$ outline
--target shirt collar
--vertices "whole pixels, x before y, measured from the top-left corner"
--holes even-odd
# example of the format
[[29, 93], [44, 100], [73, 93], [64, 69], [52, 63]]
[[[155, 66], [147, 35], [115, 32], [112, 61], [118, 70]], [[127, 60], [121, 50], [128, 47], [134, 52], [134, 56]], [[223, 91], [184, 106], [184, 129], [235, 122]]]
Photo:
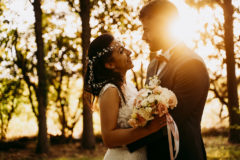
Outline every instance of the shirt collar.
[[159, 55], [161, 54], [163, 56], [169, 61], [172, 55], [173, 55], [172, 50], [181, 42], [179, 41], [176, 42], [171, 46], [164, 52], [160, 51], [162, 50], [156, 52], [158, 56]]

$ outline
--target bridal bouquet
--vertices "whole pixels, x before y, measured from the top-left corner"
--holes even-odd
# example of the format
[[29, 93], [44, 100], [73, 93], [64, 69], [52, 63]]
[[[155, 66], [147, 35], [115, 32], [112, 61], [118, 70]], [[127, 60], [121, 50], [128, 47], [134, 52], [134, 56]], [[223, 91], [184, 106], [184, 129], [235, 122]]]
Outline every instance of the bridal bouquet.
[[150, 78], [149, 85], [146, 85], [145, 88], [141, 89], [138, 94], [135, 100], [133, 106], [134, 104], [133, 112], [129, 121], [128, 122], [131, 126], [135, 128], [138, 127], [142, 127], [146, 125], [148, 121], [152, 120], [157, 115], [161, 117], [166, 114], [168, 113], [168, 109], [174, 109], [177, 105], [177, 99], [175, 95], [172, 91], [167, 89], [160, 86], [160, 81], [159, 81], [157, 76], [155, 76]]

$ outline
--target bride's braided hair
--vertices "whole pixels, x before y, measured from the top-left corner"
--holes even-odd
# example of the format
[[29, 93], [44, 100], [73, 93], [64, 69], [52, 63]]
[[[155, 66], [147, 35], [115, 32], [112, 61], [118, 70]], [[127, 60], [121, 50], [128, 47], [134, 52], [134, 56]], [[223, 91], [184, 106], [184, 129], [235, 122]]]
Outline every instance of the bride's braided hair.
[[114, 84], [119, 90], [122, 97], [125, 103], [125, 98], [121, 88], [122, 85], [124, 80], [121, 74], [105, 67], [105, 63], [112, 61], [112, 57], [113, 49], [118, 46], [114, 46], [110, 47], [111, 43], [113, 42], [114, 38], [111, 34], [107, 33], [105, 33], [98, 37], [94, 40], [91, 43], [88, 50], [88, 54], [87, 61], [88, 59], [87, 69], [86, 73], [84, 77], [84, 84], [85, 82], [84, 88], [86, 91], [91, 93], [95, 96], [99, 96], [101, 89], [108, 83]]

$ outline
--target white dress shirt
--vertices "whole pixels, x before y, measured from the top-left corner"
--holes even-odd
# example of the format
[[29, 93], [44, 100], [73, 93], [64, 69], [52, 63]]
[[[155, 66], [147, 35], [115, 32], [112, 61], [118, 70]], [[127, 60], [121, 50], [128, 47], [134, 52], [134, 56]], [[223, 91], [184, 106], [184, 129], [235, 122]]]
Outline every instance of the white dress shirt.
[[[163, 53], [160, 53], [161, 55], [165, 57], [167, 61], [169, 61], [172, 55], [173, 55], [172, 50], [181, 42], [177, 42], [175, 43], [168, 49]], [[157, 75], [158, 76], [163, 70], [166, 66], [168, 62], [164, 61], [164, 62], [161, 63], [158, 68]], [[157, 51], [157, 55], [160, 55], [158, 53], [162, 51]]]

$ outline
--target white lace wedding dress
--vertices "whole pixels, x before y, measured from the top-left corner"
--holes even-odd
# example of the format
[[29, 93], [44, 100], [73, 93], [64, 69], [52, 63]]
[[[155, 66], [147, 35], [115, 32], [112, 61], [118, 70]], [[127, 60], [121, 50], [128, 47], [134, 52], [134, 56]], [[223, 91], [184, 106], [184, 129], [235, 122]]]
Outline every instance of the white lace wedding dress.
[[[130, 119], [133, 107], [133, 101], [137, 93], [137, 91], [134, 85], [130, 83], [128, 83], [123, 86], [123, 90], [126, 101], [126, 105], [124, 102], [119, 91], [119, 89], [118, 92], [121, 99], [121, 106], [119, 109], [119, 111], [117, 123], [118, 127], [123, 128], [130, 128], [130, 124], [129, 126], [128, 121]], [[108, 149], [104, 157], [104, 160], [147, 160], [145, 147], [141, 148], [138, 150], [132, 153], [129, 152], [126, 146], [123, 146], [119, 148], [114, 148]], [[112, 84], [108, 83], [110, 84], [106, 84], [102, 89], [99, 96], [101, 99], [101, 95], [110, 87], [114, 87], [118, 89], [116, 86]]]

